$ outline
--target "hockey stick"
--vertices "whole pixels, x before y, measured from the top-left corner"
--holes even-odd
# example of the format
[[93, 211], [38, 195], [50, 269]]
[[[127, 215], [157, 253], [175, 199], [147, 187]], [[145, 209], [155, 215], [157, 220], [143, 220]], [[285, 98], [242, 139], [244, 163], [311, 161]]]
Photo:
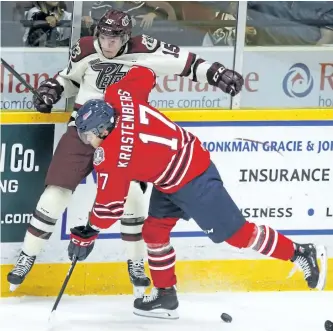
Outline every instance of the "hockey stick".
[[75, 267], [78, 260], [76, 256], [74, 256], [70, 267], [68, 271], [65, 279], [58, 295], [56, 300], [54, 304], [49, 318], [49, 322], [53, 322], [56, 310], [59, 304], [65, 290], [73, 272]]
[[10, 66], [3, 58], [1, 58], [1, 62], [6, 69], [18, 80], [34, 95], [41, 101], [44, 103], [45, 103], [42, 97], [37, 91], [37, 90], [33, 88], [30, 84], [19, 75], [17, 71]]

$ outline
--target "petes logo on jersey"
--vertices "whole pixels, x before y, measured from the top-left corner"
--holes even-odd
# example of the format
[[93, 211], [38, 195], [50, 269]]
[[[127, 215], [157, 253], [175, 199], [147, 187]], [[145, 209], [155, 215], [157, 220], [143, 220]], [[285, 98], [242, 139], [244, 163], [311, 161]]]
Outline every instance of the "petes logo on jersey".
[[142, 44], [146, 46], [147, 49], [152, 51], [153, 50], [157, 47], [158, 41], [154, 38], [150, 36], [146, 35], [142, 35]]
[[105, 160], [105, 156], [104, 149], [101, 147], [99, 147], [95, 150], [94, 155], [93, 164], [97, 166], [98, 165], [99, 165]]
[[130, 22], [129, 16], [125, 16], [122, 20], [122, 25], [124, 26], [128, 26]]
[[70, 54], [71, 54], [71, 58], [74, 59], [81, 54], [80, 42], [78, 41], [72, 48]]

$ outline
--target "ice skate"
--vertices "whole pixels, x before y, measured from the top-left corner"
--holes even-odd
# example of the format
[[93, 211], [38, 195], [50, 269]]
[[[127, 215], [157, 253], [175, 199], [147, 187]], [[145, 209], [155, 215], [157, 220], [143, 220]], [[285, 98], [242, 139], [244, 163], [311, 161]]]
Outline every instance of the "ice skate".
[[166, 289], [158, 288], [153, 288], [150, 295], [139, 298], [134, 301], [134, 314], [141, 316], [157, 318], [166, 319], [178, 319], [179, 317], [177, 310], [179, 304], [177, 297], [176, 289], [174, 287]]
[[7, 276], [7, 280], [10, 284], [10, 291], [12, 292], [14, 291], [21, 285], [32, 268], [35, 262], [36, 258], [36, 256], [29, 256], [27, 255], [22, 251], [13, 269], [9, 272]]
[[[289, 276], [290, 278], [298, 269], [304, 273], [304, 278], [307, 282], [309, 288], [314, 289], [323, 290], [325, 286], [326, 282], [327, 272], [327, 254], [325, 246], [316, 246], [312, 244], [296, 244], [295, 254], [291, 261], [295, 263], [295, 266], [291, 272]], [[320, 268], [318, 265], [318, 259], [320, 262]]]
[[135, 297], [138, 298], [142, 298], [147, 287], [149, 287], [151, 283], [150, 279], [146, 276], [144, 268], [144, 263], [143, 259], [139, 260], [129, 260], [127, 261], [128, 265], [128, 271], [131, 283], [133, 284], [133, 292]]

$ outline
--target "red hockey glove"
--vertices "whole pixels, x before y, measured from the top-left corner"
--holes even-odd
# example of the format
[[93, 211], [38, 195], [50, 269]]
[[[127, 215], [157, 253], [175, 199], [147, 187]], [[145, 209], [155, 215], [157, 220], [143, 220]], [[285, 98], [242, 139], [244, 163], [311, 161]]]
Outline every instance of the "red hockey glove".
[[72, 261], [75, 255], [78, 261], [82, 261], [86, 259], [89, 255], [93, 249], [95, 241], [98, 236], [99, 232], [93, 229], [88, 225], [86, 226], [78, 226], [70, 229], [71, 232], [70, 237], [70, 242], [68, 247], [68, 251], [69, 259]]
[[64, 89], [63, 88], [57, 80], [53, 78], [51, 78], [42, 82], [37, 91], [42, 97], [44, 101], [43, 103], [39, 98], [37, 98], [34, 94], [33, 99], [33, 103], [35, 107], [39, 112], [44, 113], [50, 113], [54, 104], [60, 100], [61, 96], [62, 93]]
[[215, 86], [219, 87], [222, 91], [229, 94], [233, 96], [237, 95], [241, 90], [244, 84], [244, 80], [242, 76], [237, 72], [226, 68], [221, 64], [215, 61], [207, 72], [207, 79], [209, 84]]

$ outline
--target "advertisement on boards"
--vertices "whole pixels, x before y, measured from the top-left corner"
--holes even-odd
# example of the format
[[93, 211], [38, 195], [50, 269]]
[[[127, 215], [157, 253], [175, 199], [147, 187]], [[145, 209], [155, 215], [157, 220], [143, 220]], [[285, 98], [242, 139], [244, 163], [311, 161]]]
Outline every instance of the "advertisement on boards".
[[[205, 148], [211, 152], [211, 156], [221, 174], [225, 186], [239, 207], [245, 217], [256, 222], [263, 222], [280, 230], [320, 230], [331, 229], [333, 224], [333, 205], [331, 197], [333, 190], [333, 132], [331, 126], [313, 127], [251, 127], [223, 126], [225, 127], [203, 127], [187, 128], [201, 139]], [[62, 239], [68, 239], [68, 230], [77, 220], [86, 221], [96, 192], [96, 175], [92, 174], [79, 185], [74, 197], [72, 203], [63, 219], [66, 224], [63, 228]], [[175, 230], [184, 233], [185, 238], [188, 231], [200, 231], [194, 222], [181, 221]], [[109, 236], [105, 234], [105, 238], [119, 238], [119, 229], [117, 225], [108, 230]], [[146, 206], [149, 202], [149, 195], [146, 194]], [[89, 208], [82, 208], [83, 204]]]
[[25, 234], [26, 229], [40, 196], [44, 189], [44, 181], [49, 164], [53, 153], [54, 133], [54, 124], [47, 124], [43, 125], [3, 125], [1, 128], [1, 149], [0, 160], [1, 178], [0, 182], [1, 186], [1, 243], [9, 243], [22, 242]]
[[[332, 49], [323, 47], [310, 47], [274, 49], [268, 47], [257, 49], [253, 47], [246, 47], [243, 59], [243, 74], [245, 82], [242, 94], [241, 106], [250, 108], [257, 107], [333, 107], [333, 72]], [[192, 82], [186, 78], [172, 75], [158, 77], [157, 83], [149, 98], [153, 107], [162, 108], [230, 108], [230, 96], [211, 86], [206, 83]], [[68, 64], [68, 49], [64, 48], [48, 49], [25, 49], [19, 52], [17, 48], [5, 48], [2, 55], [35, 89], [46, 78], [53, 77]], [[2, 98], [0, 109], [33, 109], [31, 93], [6, 70], [1, 65], [0, 69]], [[186, 49], [199, 55], [204, 59], [210, 62], [220, 62], [228, 67], [232, 67], [233, 61], [233, 49], [229, 47], [195, 47]], [[63, 98], [55, 107], [63, 108], [65, 104]]]
[[[215, 130], [207, 130], [207, 128], [198, 128], [202, 135], [210, 138], [203, 141], [205, 148], [211, 152], [212, 158], [218, 166], [226, 187], [242, 210], [244, 216], [252, 220], [259, 219], [278, 229], [293, 229], [297, 230], [316, 229], [332, 229], [333, 223], [333, 205], [331, 197], [333, 190], [333, 170], [332, 166], [333, 154], [333, 132], [331, 126], [315, 127], [295, 127], [291, 126], [277, 127], [226, 127]], [[223, 139], [221, 139], [221, 130], [223, 130]]]
[[[68, 49], [62, 48], [43, 49], [15, 48], [2, 48], [2, 56], [8, 64], [20, 74], [33, 88], [37, 89], [44, 80], [55, 77], [67, 64], [68, 60]], [[12, 109], [34, 109], [31, 92], [21, 83], [1, 64], [0, 66], [1, 88], [2, 97], [0, 103], [0, 109], [4, 111]], [[61, 109], [65, 108], [65, 100], [63, 97], [57, 104], [57, 108]]]
[[[247, 220], [260, 224], [267, 224], [301, 242], [315, 242], [327, 245], [329, 254], [333, 256], [332, 236], [333, 232], [333, 205], [332, 201], [333, 183], [333, 135], [332, 126], [252, 126], [248, 125], [238, 126], [227, 122], [222, 126], [185, 127], [198, 136], [209, 151], [220, 173], [226, 188]], [[16, 260], [24, 235], [28, 219], [33, 211], [43, 188], [46, 171], [52, 154], [53, 136], [49, 137], [53, 126], [38, 126], [30, 125], [24, 131], [22, 126], [8, 126], [4, 127], [1, 156], [1, 168], [2, 172], [1, 185], [2, 195], [1, 234], [2, 263], [12, 263]], [[66, 211], [58, 221], [54, 233], [39, 258], [39, 262], [68, 262], [67, 250], [70, 228], [77, 225], [86, 224], [96, 193], [96, 174], [92, 173], [81, 182], [74, 194]], [[216, 245], [210, 241], [193, 220], [188, 221], [180, 220], [172, 231], [172, 241], [175, 246], [179, 260], [200, 259], [226, 259], [259, 258], [253, 253], [234, 250], [227, 245]], [[121, 241], [119, 223], [115, 223], [110, 229], [103, 230], [90, 259], [93, 262], [126, 260], [125, 246]], [[66, 124], [56, 124], [55, 129], [54, 142], [55, 146], [66, 128]], [[150, 194], [148, 190], [144, 203], [147, 211]], [[33, 163], [31, 155], [35, 150]]]
[[275, 49], [265, 48], [261, 51], [255, 51], [254, 47], [252, 51], [246, 51], [244, 55], [244, 61], [243, 65], [245, 74], [250, 70], [257, 74], [256, 88], [251, 88], [252, 92], [245, 89], [241, 103], [242, 107], [277, 107], [300, 108], [315, 107], [319, 108], [324, 107], [333, 108], [333, 72], [332, 47], [296, 47], [298, 48], [286, 47], [275, 50]]

